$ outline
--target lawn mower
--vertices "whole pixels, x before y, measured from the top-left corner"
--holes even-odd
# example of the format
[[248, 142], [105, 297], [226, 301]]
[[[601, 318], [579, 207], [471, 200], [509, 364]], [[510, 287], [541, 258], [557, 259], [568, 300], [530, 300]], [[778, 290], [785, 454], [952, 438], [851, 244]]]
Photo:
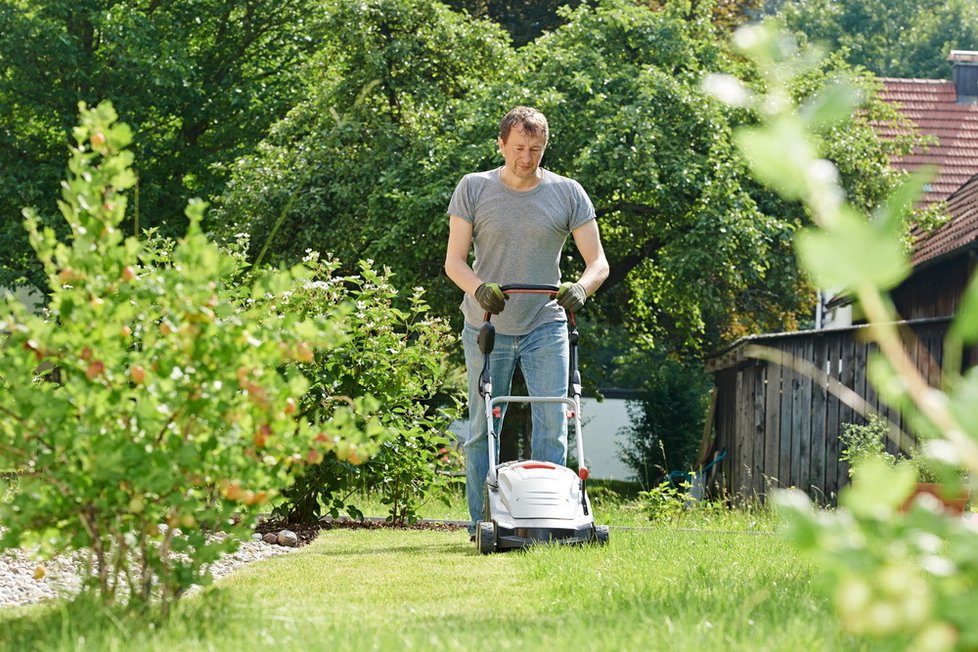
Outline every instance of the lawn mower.
[[[574, 314], [568, 310], [569, 360], [570, 375], [568, 396], [493, 396], [490, 372], [490, 357], [495, 341], [495, 329], [488, 311], [479, 333], [478, 344], [484, 359], [479, 382], [479, 393], [485, 402], [488, 436], [489, 469], [485, 483], [483, 517], [476, 525], [475, 541], [478, 551], [484, 554], [522, 548], [541, 543], [564, 544], [607, 543], [609, 536], [609, 527], [595, 524], [586, 486], [589, 472], [585, 465], [580, 408], [581, 383], [577, 355], [578, 333]], [[563, 465], [541, 460], [516, 460], [500, 464], [498, 458], [499, 443], [495, 423], [505, 403], [559, 403], [566, 406], [568, 417], [573, 420], [576, 443], [577, 472]], [[551, 285], [514, 284], [500, 287], [504, 293], [534, 293], [555, 296], [559, 288]]]

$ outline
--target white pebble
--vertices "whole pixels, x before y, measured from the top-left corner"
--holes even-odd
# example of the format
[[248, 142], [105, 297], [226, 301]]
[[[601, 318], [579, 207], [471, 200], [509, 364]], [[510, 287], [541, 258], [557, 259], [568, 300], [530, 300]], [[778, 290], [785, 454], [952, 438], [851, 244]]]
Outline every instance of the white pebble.
[[[81, 587], [81, 573], [84, 568], [86, 553], [77, 551], [46, 560], [34, 559], [27, 550], [19, 549], [8, 549], [0, 553], [0, 607], [33, 604], [63, 596], [68, 597], [78, 593]], [[210, 566], [211, 573], [215, 580], [223, 578], [247, 563], [290, 552], [295, 548], [278, 545], [268, 545], [262, 541], [260, 535], [253, 535], [250, 540], [242, 541], [238, 550], [219, 559]], [[43, 568], [43, 575], [37, 580], [35, 574], [39, 566]], [[276, 544], [279, 536], [272, 534]]]

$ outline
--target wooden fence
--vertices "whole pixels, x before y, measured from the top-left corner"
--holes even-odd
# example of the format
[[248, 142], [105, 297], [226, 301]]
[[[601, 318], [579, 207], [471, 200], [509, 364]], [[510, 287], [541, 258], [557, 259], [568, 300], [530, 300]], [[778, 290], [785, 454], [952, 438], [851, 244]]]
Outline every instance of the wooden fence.
[[[844, 328], [758, 336], [742, 339], [707, 361], [715, 380], [715, 404], [713, 408], [713, 440], [708, 459], [720, 459], [709, 477], [711, 485], [732, 496], [743, 498], [763, 496], [770, 487], [798, 487], [823, 504], [834, 504], [839, 489], [848, 482], [848, 466], [839, 460], [839, 435], [845, 423], [865, 423], [868, 412], [878, 412], [902, 430], [887, 446], [893, 453], [914, 443], [901, 415], [884, 404], [867, 379], [867, 362], [877, 347], [867, 341], [867, 325]], [[909, 353], [933, 387], [939, 385], [944, 336], [950, 320], [942, 318], [902, 322], [902, 335]]]

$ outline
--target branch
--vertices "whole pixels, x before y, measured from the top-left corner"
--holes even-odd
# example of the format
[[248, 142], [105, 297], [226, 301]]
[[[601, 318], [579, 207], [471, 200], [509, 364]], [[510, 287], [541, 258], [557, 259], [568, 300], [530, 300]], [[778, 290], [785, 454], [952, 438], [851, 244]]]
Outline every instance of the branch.
[[26, 423], [26, 419], [4, 407], [0, 405], [0, 413], [3, 413], [17, 421], [18, 423], [22, 424]]
[[[808, 378], [814, 382], [865, 418], [878, 412], [857, 393], [809, 361], [776, 348], [755, 344], [746, 346], [743, 354], [747, 357], [772, 362]], [[899, 426], [883, 416], [879, 415], [886, 420], [888, 427], [887, 436], [899, 447], [901, 442], [909, 439]], [[896, 440], [892, 435], [894, 431], [902, 436]], [[906, 453], [911, 452], [900, 447]]]
[[629, 273], [643, 262], [647, 260], [653, 260], [656, 254], [664, 245], [660, 239], [656, 238], [652, 238], [644, 243], [633, 253], [616, 260], [610, 264], [610, 269], [609, 276], [602, 285], [603, 289], [608, 290], [623, 282]]
[[930, 386], [907, 352], [879, 292], [874, 288], [863, 287], [857, 290], [858, 300], [866, 313], [871, 329], [871, 335], [906, 385], [907, 393], [918, 408], [944, 435], [957, 449], [964, 459], [964, 464], [973, 470], [978, 470], [978, 444], [966, 435], [966, 431], [952, 413], [945, 395], [941, 391]]
[[[653, 260], [661, 249], [666, 246], [667, 242], [692, 231], [692, 226], [685, 226], [678, 229], [663, 230], [665, 237], [661, 233], [651, 237], [643, 242], [630, 254], [613, 261], [610, 266], [610, 274], [602, 286], [605, 290], [610, 289], [623, 282], [629, 273], [646, 260]], [[618, 202], [606, 205], [596, 211], [596, 216], [599, 220], [616, 213], [634, 216], [650, 221], [661, 215], [654, 207], [647, 204], [628, 202]]]
[[174, 423], [182, 411], [182, 408], [179, 408], [172, 413], [167, 420], [163, 425], [155, 439], [155, 444], [160, 444], [167, 431], [168, 427], [171, 423]]

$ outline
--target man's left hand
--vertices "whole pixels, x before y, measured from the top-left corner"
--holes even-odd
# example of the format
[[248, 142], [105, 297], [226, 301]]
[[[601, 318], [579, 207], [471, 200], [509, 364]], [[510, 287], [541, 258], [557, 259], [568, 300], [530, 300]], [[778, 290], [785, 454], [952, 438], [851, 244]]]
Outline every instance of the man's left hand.
[[562, 307], [571, 312], [576, 312], [580, 310], [586, 302], [587, 294], [583, 286], [579, 283], [566, 282], [561, 285], [559, 290], [556, 295], [557, 303]]

